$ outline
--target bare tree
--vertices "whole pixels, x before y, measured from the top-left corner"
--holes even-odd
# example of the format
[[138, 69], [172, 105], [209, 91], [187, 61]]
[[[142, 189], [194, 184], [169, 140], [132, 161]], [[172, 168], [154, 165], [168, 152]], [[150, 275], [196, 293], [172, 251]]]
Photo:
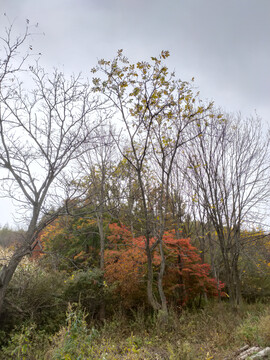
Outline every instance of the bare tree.
[[[90, 217], [96, 220], [99, 235], [100, 257], [100, 269], [104, 274], [105, 264], [104, 258], [105, 252], [105, 247], [106, 233], [108, 230], [108, 225], [112, 218], [117, 218], [117, 214], [119, 209], [119, 185], [117, 184], [116, 165], [119, 160], [119, 153], [116, 145], [114, 141], [114, 136], [115, 130], [110, 123], [103, 122], [102, 126], [95, 130], [95, 136], [98, 140], [98, 143], [94, 150], [87, 151], [78, 159], [80, 175], [82, 180], [81, 185], [86, 191], [85, 207], [85, 211], [81, 214], [86, 218]], [[105, 301], [102, 299], [100, 303], [100, 308], [99, 315], [101, 320], [105, 319]], [[106, 112], [103, 111], [102, 119], [107, 118]]]
[[[82, 152], [82, 144], [90, 144], [92, 131], [97, 125], [91, 120], [90, 115], [95, 108], [95, 102], [90, 100], [91, 91], [88, 84], [82, 82], [80, 76], [72, 76], [67, 80], [62, 73], [56, 70], [50, 77], [37, 63], [26, 71], [22, 68], [25, 57], [18, 61], [20, 47], [25, 41], [27, 34], [12, 43], [11, 29], [7, 29], [7, 36], [3, 39], [5, 56], [0, 62], [0, 158], [2, 194], [10, 197], [16, 202], [20, 204], [20, 208], [27, 216], [28, 222], [22, 245], [16, 249], [8, 264], [2, 267], [0, 274], [0, 311], [1, 311], [7, 287], [19, 263], [24, 256], [29, 253], [39, 233], [57, 214], [50, 216], [46, 210], [55, 200], [62, 199], [60, 190], [56, 188], [57, 182], [64, 179], [59, 177], [67, 167]], [[23, 75], [32, 84], [32, 88], [24, 89], [21, 79], [21, 71], [24, 71]], [[64, 203], [58, 202], [58, 207]]]
[[240, 115], [235, 118], [229, 116], [222, 118], [218, 116], [214, 116], [201, 137], [195, 139], [191, 147], [185, 152], [188, 163], [186, 174], [199, 204], [207, 212], [207, 218], [212, 224], [216, 232], [220, 250], [222, 255], [225, 281], [228, 288], [230, 299], [233, 304], [238, 304], [241, 299], [241, 292], [239, 266], [239, 257], [245, 243], [241, 231], [256, 223], [261, 221], [261, 216], [264, 212], [263, 207], [269, 199], [269, 138], [263, 136], [260, 119], [256, 118], [243, 120]]
[[100, 269], [104, 271], [105, 230], [106, 225], [104, 221], [104, 217], [107, 213], [108, 218], [114, 218], [117, 213], [119, 205], [118, 191], [116, 191], [116, 187], [118, 188], [116, 173], [116, 165], [119, 160], [119, 154], [114, 139], [114, 135], [115, 131], [111, 124], [104, 124], [94, 131], [95, 137], [97, 140], [97, 146], [89, 151], [85, 151], [83, 155], [78, 158], [80, 178], [82, 179], [81, 186], [85, 188], [86, 192], [86, 209], [85, 217], [89, 208], [93, 216], [96, 220], [99, 231], [100, 243]]

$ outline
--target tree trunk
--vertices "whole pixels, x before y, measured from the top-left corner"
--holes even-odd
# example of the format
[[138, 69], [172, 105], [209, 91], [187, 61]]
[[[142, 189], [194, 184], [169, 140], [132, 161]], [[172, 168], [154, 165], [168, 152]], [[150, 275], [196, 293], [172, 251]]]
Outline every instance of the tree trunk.
[[[104, 271], [104, 265], [105, 267], [104, 258], [105, 242], [103, 218], [103, 213], [102, 213], [97, 216], [97, 221], [99, 230], [100, 240], [100, 269], [103, 273]], [[99, 314], [99, 318], [102, 322], [105, 318], [105, 310], [104, 291], [104, 275], [102, 275], [102, 296], [100, 304]]]
[[105, 243], [105, 239], [103, 225], [103, 214], [99, 214], [97, 217], [97, 221], [98, 225], [100, 240], [100, 268], [103, 272], [104, 270], [104, 257]]
[[30, 254], [30, 246], [27, 246], [23, 245], [16, 251], [15, 252], [12, 257], [8, 264], [3, 266], [0, 273], [0, 314], [2, 313], [3, 309], [3, 305], [7, 289], [8, 286], [17, 267], [22, 259], [25, 255]]
[[225, 269], [226, 274], [225, 283], [228, 289], [228, 293], [230, 302], [233, 306], [237, 306], [240, 304], [241, 300], [241, 294], [240, 283], [239, 279], [237, 265], [236, 267], [230, 266], [229, 268]]
[[166, 297], [164, 293], [163, 284], [163, 279], [165, 271], [165, 255], [164, 255], [162, 239], [161, 239], [159, 244], [161, 259], [160, 269], [159, 273], [158, 282], [158, 288], [159, 294], [161, 301], [161, 311], [162, 309], [164, 320], [168, 315], [168, 311]]
[[154, 297], [153, 292], [153, 277], [152, 258], [152, 254], [149, 247], [149, 245], [148, 243], [146, 247], [147, 259], [147, 296], [149, 304], [151, 305], [154, 310], [158, 310], [161, 308], [159, 303], [158, 303]]
[[238, 262], [239, 255], [237, 253], [234, 258], [232, 269], [233, 269], [234, 286], [235, 290], [235, 305], [240, 305], [242, 301], [241, 288], [241, 283], [239, 275]]

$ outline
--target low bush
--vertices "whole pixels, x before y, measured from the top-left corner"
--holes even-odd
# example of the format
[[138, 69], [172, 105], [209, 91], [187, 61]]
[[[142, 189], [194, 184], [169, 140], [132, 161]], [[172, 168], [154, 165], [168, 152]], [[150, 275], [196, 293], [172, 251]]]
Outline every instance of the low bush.
[[90, 330], [87, 328], [86, 317], [85, 313], [80, 307], [75, 304], [69, 306], [67, 314], [67, 323], [66, 327], [62, 328], [58, 334], [54, 338], [54, 345], [52, 350], [48, 352], [46, 357], [53, 360], [71, 360], [75, 359], [79, 360], [88, 359], [92, 359], [93, 351], [92, 341], [99, 336], [98, 332], [93, 326]]
[[111, 293], [111, 288], [106, 283], [103, 278], [103, 274], [101, 270], [97, 268], [89, 269], [85, 271], [81, 270], [72, 273], [70, 277], [65, 281], [65, 288], [63, 296], [66, 301], [72, 303], [79, 303], [86, 311], [89, 315], [89, 318], [96, 318], [99, 313], [102, 306], [106, 307], [107, 310], [110, 311], [110, 305], [114, 302], [114, 298]]
[[9, 359], [10, 360], [44, 360], [44, 354], [48, 349], [50, 345], [50, 337], [44, 331], [38, 331], [35, 324], [30, 324], [30, 325], [15, 329], [12, 333], [9, 341], [7, 346], [3, 347], [0, 355], [0, 359], [3, 360]]
[[266, 314], [260, 317], [258, 324], [258, 332], [260, 335], [263, 347], [264, 346], [270, 346], [270, 309]]
[[6, 298], [6, 313], [9, 314], [9, 323], [12, 317], [13, 325], [24, 323], [26, 321], [35, 323], [39, 329], [43, 329], [51, 333], [56, 332], [64, 322], [67, 303], [63, 299], [63, 294], [65, 286], [64, 282], [66, 277], [64, 273], [58, 272], [50, 272], [42, 268], [35, 262], [26, 259], [17, 269], [9, 286]]
[[243, 321], [236, 330], [237, 337], [239, 338], [242, 343], [248, 343], [249, 345], [270, 346], [270, 310], [267, 306], [263, 311], [255, 311], [248, 313], [248, 314]]

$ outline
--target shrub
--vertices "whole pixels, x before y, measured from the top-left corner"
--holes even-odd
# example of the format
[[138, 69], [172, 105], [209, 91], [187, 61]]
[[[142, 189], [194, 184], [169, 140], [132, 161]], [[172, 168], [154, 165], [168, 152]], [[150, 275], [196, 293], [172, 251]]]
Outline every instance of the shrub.
[[246, 269], [242, 276], [242, 290], [243, 298], [247, 301], [251, 303], [256, 301], [259, 299], [262, 301], [269, 302], [270, 298], [270, 269], [269, 265], [266, 269], [259, 270], [254, 267], [250, 266], [250, 267]]
[[[168, 302], [182, 306], [188, 303], [192, 303], [196, 297], [206, 294], [209, 298], [225, 295], [222, 291], [224, 284], [220, 283], [218, 284], [216, 280], [210, 277], [210, 265], [202, 263], [197, 249], [191, 244], [189, 239], [180, 239], [176, 237], [175, 232], [171, 231], [164, 234], [163, 239], [167, 266], [164, 278], [164, 289]], [[147, 259], [145, 248], [145, 237], [132, 238], [131, 232], [124, 225], [111, 224], [110, 227], [111, 234], [108, 238], [109, 244], [108, 248], [105, 252], [105, 277], [109, 284], [114, 284], [116, 292], [120, 298], [122, 306], [129, 308], [135, 306], [142, 306], [147, 304], [146, 295]], [[157, 275], [161, 260], [158, 248], [153, 253], [153, 264]], [[152, 238], [150, 242], [154, 243], [156, 239]]]
[[53, 332], [57, 331], [61, 325], [64, 322], [67, 303], [64, 302], [62, 297], [65, 284], [64, 285], [65, 274], [58, 272], [50, 272], [43, 269], [35, 262], [25, 259], [18, 267], [9, 286], [6, 299], [6, 311], [10, 318], [13, 318], [13, 324], [20, 322], [30, 321], [36, 324], [39, 329], [45, 329], [46, 331]]
[[88, 266], [89, 262], [95, 266], [98, 266], [99, 262], [99, 240], [97, 224], [95, 220], [78, 216], [64, 216], [58, 218], [44, 229], [39, 236], [39, 240], [42, 245], [42, 249], [48, 254], [41, 253], [38, 247], [34, 253], [35, 256], [52, 265], [59, 270], [73, 271], [79, 268], [84, 268]]
[[50, 346], [50, 339], [48, 335], [43, 331], [37, 331], [35, 324], [31, 324], [27, 326], [23, 326], [19, 329], [15, 329], [12, 334], [7, 346], [2, 348], [1, 356], [3, 354], [3, 359], [18, 360], [43, 360], [45, 352]]
[[57, 360], [71, 360], [75, 359], [80, 360], [90, 358], [93, 352], [92, 342], [95, 338], [99, 336], [98, 331], [94, 328], [88, 330], [86, 322], [86, 317], [85, 313], [80, 306], [74, 304], [69, 306], [67, 314], [67, 323], [66, 327], [61, 329], [59, 333], [54, 337], [55, 345], [50, 355], [50, 359]]
[[74, 303], [79, 303], [87, 312], [91, 317], [95, 317], [99, 311], [101, 304], [107, 304], [112, 300], [110, 296], [110, 290], [106, 283], [104, 282], [103, 277], [103, 272], [99, 269], [95, 268], [93, 269], [89, 269], [85, 271], [79, 270], [81, 271], [73, 272], [72, 274], [66, 281], [65, 286], [64, 299], [69, 302]]
[[270, 346], [270, 315], [269, 313], [265, 315], [260, 317], [260, 319], [258, 323], [258, 332], [262, 341], [262, 345], [265, 346]]
[[251, 313], [243, 322], [238, 328], [236, 332], [238, 336], [243, 343], [248, 343], [251, 345], [257, 344], [263, 346], [270, 346], [270, 315], [269, 308], [262, 312]]

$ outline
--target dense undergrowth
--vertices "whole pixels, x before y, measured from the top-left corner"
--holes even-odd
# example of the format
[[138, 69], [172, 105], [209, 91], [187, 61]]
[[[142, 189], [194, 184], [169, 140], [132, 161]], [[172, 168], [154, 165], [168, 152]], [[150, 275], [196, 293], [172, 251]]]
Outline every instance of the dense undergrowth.
[[245, 302], [236, 309], [229, 304], [228, 298], [206, 300], [204, 296], [195, 298], [183, 307], [170, 303], [168, 322], [164, 323], [163, 317], [149, 308], [146, 302], [138, 302], [136, 306], [127, 306], [114, 284], [107, 284], [99, 268], [71, 271], [62, 271], [54, 270], [44, 262], [40, 263], [26, 258], [20, 264], [10, 284], [5, 303], [5, 311], [1, 314], [0, 343], [0, 360], [77, 360], [98, 359], [102, 360], [139, 359], [173, 360], [212, 359], [233, 359], [232, 353], [244, 344], [270, 346], [270, 305], [267, 296], [259, 297], [260, 301], [249, 304]]
[[119, 310], [102, 324], [92, 320], [79, 305], [69, 305], [66, 317], [66, 323], [54, 334], [49, 334], [42, 330], [38, 330], [34, 323], [29, 324], [13, 330], [9, 342], [2, 348], [0, 359], [44, 360], [104, 359], [108, 360], [119, 359], [206, 359], [222, 359], [227, 356], [232, 356], [233, 352], [243, 344], [257, 344], [263, 346], [270, 346], [270, 306], [265, 304], [244, 304], [237, 309], [232, 309], [227, 302], [212, 302], [205, 305], [204, 309], [187, 309], [179, 313], [170, 310], [168, 324], [161, 323], [158, 316], [148, 313], [143, 309], [138, 309], [131, 314], [124, 313]]

